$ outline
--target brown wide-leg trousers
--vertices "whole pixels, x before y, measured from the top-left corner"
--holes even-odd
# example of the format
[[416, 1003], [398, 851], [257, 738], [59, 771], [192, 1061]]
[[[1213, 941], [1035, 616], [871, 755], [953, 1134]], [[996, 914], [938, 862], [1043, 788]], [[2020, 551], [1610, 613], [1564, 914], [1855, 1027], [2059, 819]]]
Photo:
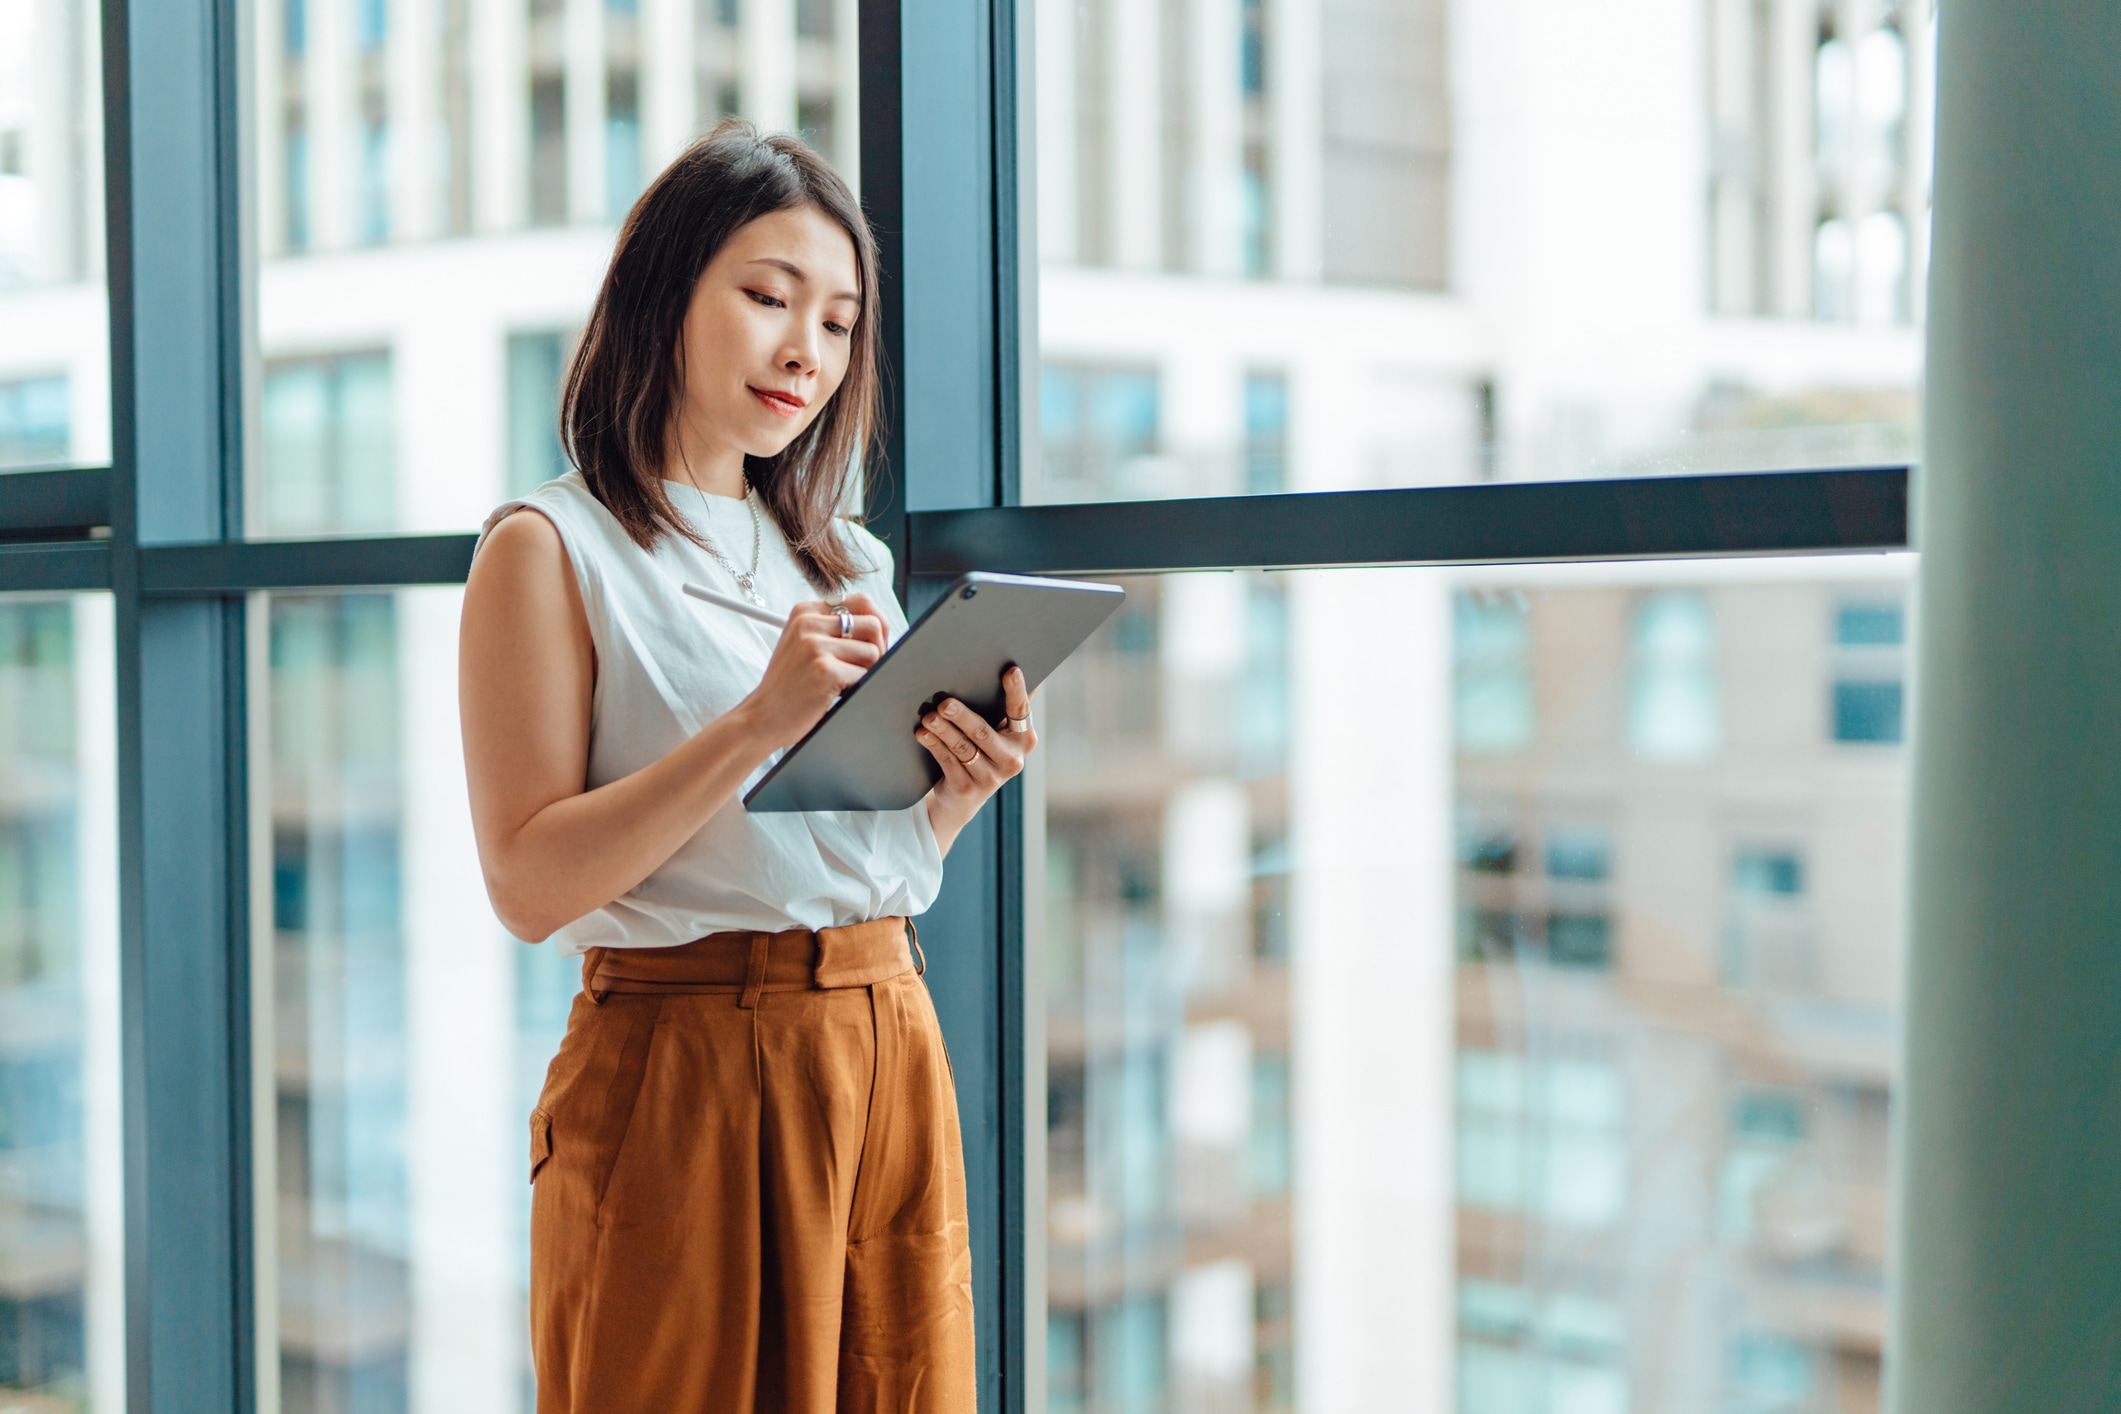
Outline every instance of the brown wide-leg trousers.
[[966, 1196], [953, 1084], [934, 1009], [913, 965], [907, 923], [897, 918], [815, 933], [720, 933], [676, 948], [589, 951], [566, 1035], [531, 1120], [533, 1197], [530, 1308], [539, 1414], [822, 1414], [877, 1411], [973, 1414], [976, 1382]]

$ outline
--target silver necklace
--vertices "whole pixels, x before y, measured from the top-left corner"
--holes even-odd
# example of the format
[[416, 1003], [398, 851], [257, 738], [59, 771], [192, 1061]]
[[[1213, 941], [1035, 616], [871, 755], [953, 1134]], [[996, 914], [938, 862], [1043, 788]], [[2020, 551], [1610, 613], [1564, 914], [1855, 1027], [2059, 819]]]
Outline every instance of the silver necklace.
[[[753, 531], [750, 570], [741, 572], [710, 542], [702, 541], [709, 554], [729, 573], [744, 596], [755, 605], [763, 607], [765, 602], [753, 583], [759, 568], [761, 549], [761, 522], [752, 489], [746, 477], [744, 501], [750, 512]], [[711, 516], [711, 509], [704, 491], [694, 483], [690, 483], [702, 502], [703, 513]]]

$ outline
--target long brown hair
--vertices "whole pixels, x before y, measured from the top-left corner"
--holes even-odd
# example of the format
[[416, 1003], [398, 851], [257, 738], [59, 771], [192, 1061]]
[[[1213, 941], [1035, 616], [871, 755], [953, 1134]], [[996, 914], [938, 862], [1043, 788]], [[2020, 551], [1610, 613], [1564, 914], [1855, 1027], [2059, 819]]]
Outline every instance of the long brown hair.
[[610, 265], [569, 368], [560, 409], [561, 442], [592, 492], [641, 548], [652, 549], [666, 531], [705, 544], [672, 505], [661, 478], [684, 389], [683, 325], [697, 281], [728, 238], [762, 215], [811, 206], [840, 224], [853, 242], [859, 269], [861, 303], [843, 382], [812, 423], [775, 457], [745, 459], [745, 475], [788, 540], [807, 577], [821, 590], [834, 591], [871, 567], [857, 562], [834, 522], [847, 508], [857, 469], [871, 444], [879, 417], [877, 256], [873, 236], [851, 191], [824, 160], [794, 136], [762, 136], [750, 123], [732, 117], [692, 145], [649, 185], [623, 224]]

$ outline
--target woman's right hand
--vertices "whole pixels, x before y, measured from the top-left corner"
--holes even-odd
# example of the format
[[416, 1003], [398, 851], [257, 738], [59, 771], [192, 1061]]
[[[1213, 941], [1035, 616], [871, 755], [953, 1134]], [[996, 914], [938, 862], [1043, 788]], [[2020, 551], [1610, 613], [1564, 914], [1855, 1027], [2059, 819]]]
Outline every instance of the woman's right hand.
[[856, 593], [842, 601], [851, 619], [848, 635], [841, 637], [838, 608], [822, 600], [798, 604], [791, 612], [760, 684], [745, 700], [744, 707], [769, 747], [776, 750], [801, 740], [845, 690], [857, 682], [882, 655], [888, 643], [883, 613], [868, 595]]

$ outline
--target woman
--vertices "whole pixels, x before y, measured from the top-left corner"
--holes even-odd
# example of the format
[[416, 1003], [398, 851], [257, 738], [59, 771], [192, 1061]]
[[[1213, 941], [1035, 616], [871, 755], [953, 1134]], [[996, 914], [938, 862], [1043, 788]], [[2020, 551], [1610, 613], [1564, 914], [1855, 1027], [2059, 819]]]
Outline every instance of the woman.
[[[974, 1360], [966, 1201], [953, 1086], [909, 918], [933, 903], [951, 842], [1036, 743], [1022, 675], [1004, 679], [1007, 724], [991, 724], [953, 700], [913, 729], [943, 773], [926, 800], [903, 813], [749, 814], [737, 797], [777, 753], [802, 737], [905, 627], [885, 545], [843, 515], [877, 409], [877, 267], [872, 237], [846, 185], [801, 143], [726, 122], [656, 179], [627, 220], [567, 379], [561, 423], [576, 470], [501, 508], [487, 524], [465, 594], [460, 695], [474, 825], [489, 897], [509, 930], [583, 956], [583, 987], [532, 1121], [531, 1318], [540, 1414], [974, 1409]], [[781, 632], [682, 595], [688, 580], [788, 613]]]

